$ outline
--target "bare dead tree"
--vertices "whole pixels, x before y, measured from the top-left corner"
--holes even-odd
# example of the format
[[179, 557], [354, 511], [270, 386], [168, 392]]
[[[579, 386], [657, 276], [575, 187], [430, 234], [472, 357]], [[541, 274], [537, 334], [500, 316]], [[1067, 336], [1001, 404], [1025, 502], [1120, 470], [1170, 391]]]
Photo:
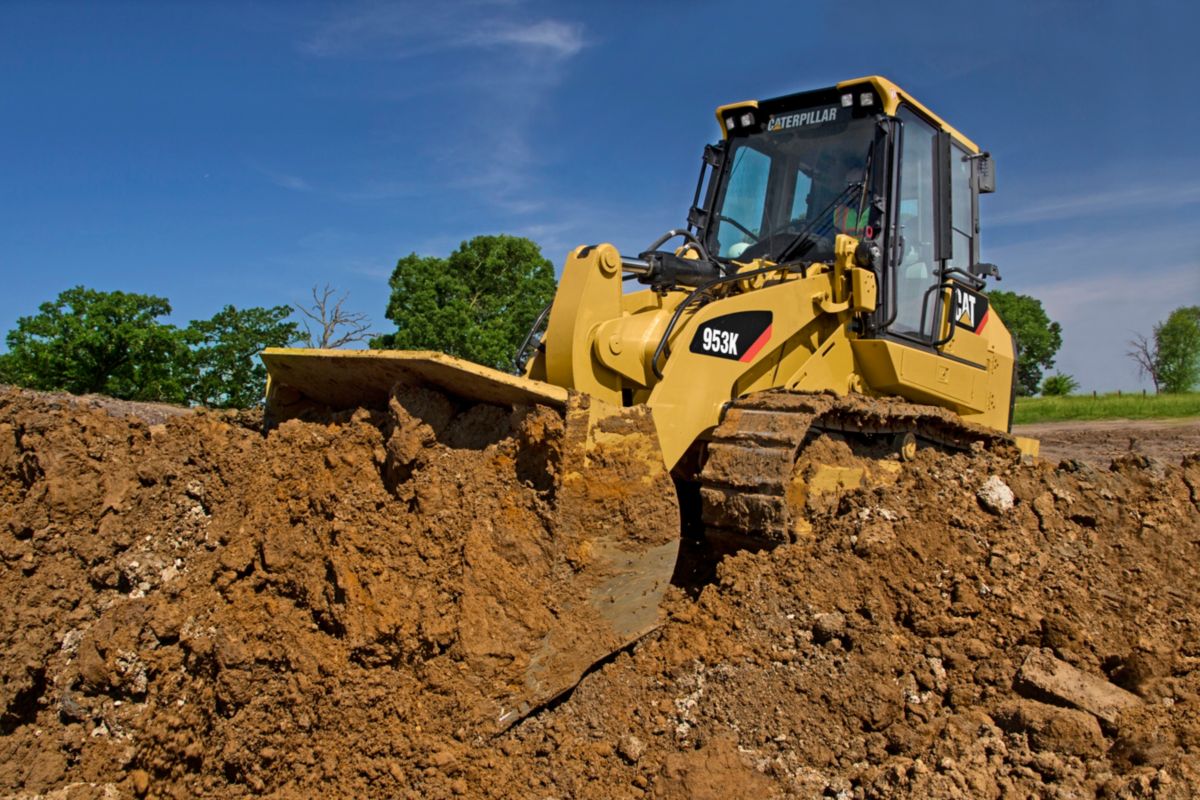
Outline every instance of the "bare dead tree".
[[1144, 375], [1150, 378], [1154, 386], [1156, 394], [1160, 392], [1160, 379], [1158, 367], [1157, 348], [1157, 343], [1140, 334], [1135, 334], [1134, 338], [1128, 342], [1130, 349], [1127, 354], [1138, 366], [1139, 376]]
[[374, 334], [370, 329], [370, 321], [365, 313], [344, 311], [343, 305], [349, 296], [348, 292], [338, 297], [335, 290], [327, 284], [320, 290], [314, 285], [312, 289], [313, 305], [307, 308], [297, 306], [297, 310], [311, 321], [312, 325], [308, 322], [303, 322], [309, 347], [324, 348], [340, 348], [356, 342], [367, 342]]

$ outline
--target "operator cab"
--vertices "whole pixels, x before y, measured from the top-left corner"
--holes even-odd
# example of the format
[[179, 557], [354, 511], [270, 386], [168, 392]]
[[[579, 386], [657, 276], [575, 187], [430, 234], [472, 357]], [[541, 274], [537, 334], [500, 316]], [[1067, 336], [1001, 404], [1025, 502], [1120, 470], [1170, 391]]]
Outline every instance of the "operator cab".
[[935, 346], [945, 323], [939, 299], [951, 281], [973, 292], [983, 288], [983, 276], [998, 276], [994, 267], [978, 263], [978, 194], [995, 190], [991, 157], [885, 78], [873, 77], [843, 83], [833, 88], [720, 107], [717, 112], [725, 140], [706, 149], [705, 164], [697, 190], [697, 202], [708, 176], [704, 202], [694, 205], [688, 222], [712, 259], [727, 272], [755, 260], [798, 266], [833, 261], [835, 235], [844, 233], [870, 245], [880, 255], [871, 265], [882, 293], [879, 307], [862, 319], [862, 333]]
[[[840, 105], [840, 98], [808, 95], [798, 104], [784, 98], [727, 116], [727, 167], [717, 184], [713, 220], [707, 231], [707, 250], [719, 258], [742, 261], [765, 259], [781, 264], [794, 254], [809, 262], [833, 259], [833, 235], [842, 232], [860, 232], [871, 225], [865, 177], [874, 155], [877, 123], [869, 108]], [[808, 240], [792, 245], [793, 239], [807, 231]]]

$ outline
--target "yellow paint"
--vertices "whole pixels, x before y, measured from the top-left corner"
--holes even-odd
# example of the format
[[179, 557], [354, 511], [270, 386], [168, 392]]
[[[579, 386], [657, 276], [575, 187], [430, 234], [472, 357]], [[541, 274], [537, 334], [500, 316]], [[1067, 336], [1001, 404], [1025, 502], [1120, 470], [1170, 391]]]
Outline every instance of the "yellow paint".
[[981, 152], [976, 144], [931, 111], [911, 95], [891, 81], [881, 76], [875, 75], [844, 81], [837, 84], [837, 89], [850, 90], [863, 84], [870, 84], [883, 99], [885, 114], [895, 117], [902, 103], [906, 103], [917, 109], [937, 126], [956, 140], [971, 153]]
[[1014, 438], [1021, 453], [1032, 458], [1038, 457], [1040, 452], [1040, 444], [1039, 440], [1027, 437], [1019, 436], [1015, 436]]
[[[734, 293], [694, 310], [689, 309], [676, 327], [671, 340], [671, 354], [663, 366], [663, 379], [654, 386], [646, 400], [653, 412], [667, 464], [672, 466], [699, 437], [717, 424], [725, 404], [743, 394], [784, 385], [788, 377], [779, 370], [785, 350], [792, 356], [788, 363], [807, 363], [812, 357], [805, 350], [805, 341], [822, 341], [837, 331], [837, 321], [827, 317], [817, 320], [819, 313], [813, 301], [814, 296], [829, 293], [831, 276], [828, 272], [802, 278], [794, 274], [752, 292]], [[690, 352], [689, 346], [699, 327], [708, 319], [750, 309], [772, 311], [771, 338], [749, 363]], [[845, 377], [843, 372], [841, 383], [844, 391]], [[814, 325], [819, 329], [803, 330]]]
[[877, 287], [875, 274], [871, 271], [863, 268], [856, 267], [851, 270], [851, 310], [858, 312], [873, 312], [877, 306]]
[[[834, 263], [810, 265], [806, 277], [786, 270], [751, 277], [712, 290], [705, 302], [689, 305], [672, 329], [667, 357], [659, 362], [663, 378], [654, 375], [653, 354], [687, 292], [624, 291], [619, 252], [610, 244], [577, 248], [567, 257], [541, 348], [520, 378], [433, 353], [269, 351], [263, 356], [269, 372], [267, 414], [280, 416], [314, 402], [345, 406], [384, 397], [397, 380], [430, 383], [461, 395], [494, 402], [537, 402], [563, 407], [568, 389], [584, 392], [613, 409], [628, 403], [647, 406], [652, 416], [665, 468], [673, 467], [687, 450], [716, 426], [727, 403], [746, 394], [773, 389], [898, 396], [951, 409], [968, 420], [1002, 430], [1007, 427], [1014, 357], [1010, 335], [994, 309], [980, 334], [959, 327], [940, 353], [890, 340], [860, 340], [851, 325], [857, 314], [873, 311], [879, 302], [875, 274], [855, 265], [856, 238], [843, 234], [836, 236]], [[741, 311], [769, 311], [773, 317], [767, 343], [745, 362], [689, 350], [700, 326], [714, 318]], [[904, 101], [921, 111], [973, 153], [979, 148], [890, 81], [872, 76], [838, 84], [840, 90], [869, 85], [883, 98], [883, 112], [894, 115]], [[756, 100], [719, 107], [718, 121], [730, 110], [759, 107]], [[737, 266], [747, 272], [771, 265], [761, 260]], [[943, 312], [942, 334], [950, 333], [952, 323]], [[946, 311], [951, 300], [948, 290], [940, 297]], [[646, 442], [645, 453], [658, 452], [654, 442]]]
[[549, 383], [587, 393], [614, 405], [621, 405], [620, 375], [593, 359], [595, 330], [606, 321], [621, 317], [622, 289], [619, 253], [611, 244], [603, 244], [588, 248], [578, 248], [570, 254], [564, 267], [544, 338], [546, 379]]
[[[975, 143], [934, 113], [910, 94], [888, 79], [877, 75], [873, 75], [840, 82], [835, 87], [840, 90], [850, 90], [867, 85], [871, 86], [882, 99], [884, 113], [894, 117], [902, 104], [906, 103], [918, 110], [939, 128], [947, 133], [971, 153], [979, 153], [980, 149]], [[724, 119], [726, 112], [744, 108], [758, 109], [760, 100], [748, 100], [719, 106], [715, 113], [723, 138], [728, 138], [728, 131], [725, 126]]]
[[850, 467], [837, 465], [817, 464], [807, 471], [807, 488], [809, 496], [816, 496], [833, 492], [838, 494], [861, 486], [865, 475], [865, 470], [861, 467]]
[[758, 101], [754, 100], [749, 100], [740, 102], [723, 105], [717, 108], [715, 113], [723, 138], [728, 138], [728, 130], [725, 125], [725, 121], [724, 116], [727, 111], [743, 109], [758, 109]]

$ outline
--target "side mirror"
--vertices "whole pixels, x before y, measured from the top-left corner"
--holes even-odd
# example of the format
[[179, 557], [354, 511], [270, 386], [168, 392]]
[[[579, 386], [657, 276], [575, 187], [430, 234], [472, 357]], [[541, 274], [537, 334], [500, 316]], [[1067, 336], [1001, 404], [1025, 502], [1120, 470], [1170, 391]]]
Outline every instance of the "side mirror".
[[969, 272], [976, 277], [985, 278], [991, 277], [999, 281], [1001, 280], [999, 269], [995, 264], [987, 263], [976, 263], [969, 266]]
[[973, 158], [975, 184], [979, 194], [991, 193], [996, 191], [995, 167], [993, 159], [987, 151]]

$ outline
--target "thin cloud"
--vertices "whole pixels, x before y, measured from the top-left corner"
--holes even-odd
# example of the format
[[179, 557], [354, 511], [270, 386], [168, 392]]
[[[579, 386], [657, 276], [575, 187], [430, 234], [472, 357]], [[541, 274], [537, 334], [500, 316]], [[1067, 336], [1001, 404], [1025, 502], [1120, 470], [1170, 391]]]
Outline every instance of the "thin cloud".
[[340, 190], [334, 193], [337, 199], [347, 202], [367, 202], [387, 200], [411, 196], [417, 193], [416, 187], [410, 182], [404, 181], [382, 180], [370, 180], [357, 187]]
[[[437, 65], [438, 105], [466, 111], [455, 115], [456, 124], [441, 135], [421, 142], [424, 157], [438, 164], [440, 184], [471, 193], [497, 209], [520, 217], [545, 210], [537, 189], [538, 171], [546, 166], [545, 152], [532, 144], [535, 123], [548, 107], [549, 98], [564, 80], [572, 60], [588, 45], [583, 24], [533, 15], [519, 4], [477, 0], [456, 4], [362, 4], [325, 21], [297, 45], [301, 52], [316, 58], [372, 59], [382, 61], [422, 59]], [[385, 175], [377, 185], [338, 193], [339, 199], [357, 201], [383, 200], [421, 192], [411, 181], [390, 181]]]
[[1063, 325], [1063, 346], [1056, 360], [1056, 371], [1075, 376], [1084, 391], [1134, 390], [1148, 387], [1133, 361], [1128, 358], [1129, 342], [1136, 333], [1148, 334], [1155, 323], [1161, 321], [1176, 307], [1200, 300], [1200, 263], [1183, 263], [1172, 267], [1156, 268], [1153, 280], [1146, 280], [1145, 274], [1130, 275], [1126, 273], [1104, 274], [1078, 279], [1062, 280], [1022, 287], [1021, 291], [1041, 300], [1049, 316]]
[[364, 5], [325, 22], [297, 45], [302, 52], [315, 57], [371, 57], [395, 59], [409, 58], [451, 49], [513, 47], [558, 59], [568, 59], [586, 46], [581, 25], [553, 19], [519, 20], [488, 11], [496, 7], [508, 14], [511, 9], [501, 4], [482, 2], [469, 2], [452, 8], [442, 5], [429, 6], [412, 4]]
[[307, 251], [315, 251], [325, 253], [340, 253], [359, 245], [361, 237], [352, 231], [331, 227], [326, 227], [311, 232], [299, 237], [296, 243], [299, 247]]
[[[1031, 295], [1042, 302], [1049, 317], [1063, 325], [1063, 345], [1056, 360], [1056, 370], [1073, 375], [1086, 391], [1133, 390], [1145, 387], [1134, 364], [1125, 355], [1134, 332], [1146, 333], [1175, 307], [1200, 302], [1200, 268], [1194, 236], [1179, 236], [1179, 214], [1174, 214], [1152, 225], [1136, 227], [1109, 225], [1096, 232], [1063, 232], [1025, 239], [1001, 246], [985, 245], [984, 260], [999, 263], [1006, 281], [993, 287]], [[1154, 261], [1153, 271], [1130, 269], [1131, 265], [1145, 264], [1148, 258]]]
[[522, 25], [507, 23], [482, 28], [472, 33], [466, 41], [483, 46], [505, 46], [514, 45], [538, 49], [558, 58], [569, 58], [580, 52], [585, 46], [581, 25], [565, 23], [555, 20], [543, 20], [532, 24]]
[[995, 226], [1088, 218], [1103, 214], [1141, 212], [1162, 208], [1176, 209], [1181, 206], [1200, 202], [1200, 182], [1187, 183], [1174, 180], [1166, 182], [1052, 196], [1041, 201], [989, 216], [986, 224]]
[[347, 272], [369, 278], [376, 282], [382, 282], [386, 283], [390, 278], [394, 270], [394, 265], [391, 266], [381, 265], [375, 262], [361, 261], [348, 264], [342, 268]]
[[[1046, 283], [1050, 275], [1065, 281], [1087, 280], [1096, 276], [1127, 271], [1130, 265], [1144, 262], [1150, 254], [1147, 243], [1154, 242], [1153, 257], [1156, 265], [1182, 264], [1195, 259], [1200, 249], [1200, 231], [1184, 225], [1185, 214], [1164, 215], [1153, 224], [1125, 225], [1085, 225], [1082, 229], [1058, 230], [1035, 237], [1022, 230], [1022, 238], [996, 245], [984, 232], [982, 261], [998, 263], [1006, 281]], [[1200, 281], [1200, 264], [1196, 273]]]
[[[1028, 287], [1027, 293], [1040, 299], [1054, 318], [1064, 322], [1095, 319], [1102, 325], [1111, 325], [1115, 319], [1103, 310], [1132, 302], [1141, 305], [1168, 305], [1174, 302], [1184, 303], [1189, 298], [1200, 299], [1200, 264], [1185, 264], [1170, 268], [1156, 269], [1153, 280], [1147, 280], [1144, 274], [1119, 273], [1098, 275], [1089, 278], [1065, 280]], [[1128, 327], [1140, 327], [1144, 316], [1126, 320]]]
[[376, 55], [405, 57], [440, 49], [446, 45], [450, 30], [436, 9], [422, 9], [405, 5], [363, 5], [318, 25], [310, 35], [297, 43], [298, 49], [305, 54], [316, 57], [334, 57]]
[[274, 170], [257, 163], [251, 163], [251, 167], [257, 172], [264, 176], [268, 181], [277, 187], [296, 192], [307, 192], [312, 190], [312, 185], [300, 176]]

